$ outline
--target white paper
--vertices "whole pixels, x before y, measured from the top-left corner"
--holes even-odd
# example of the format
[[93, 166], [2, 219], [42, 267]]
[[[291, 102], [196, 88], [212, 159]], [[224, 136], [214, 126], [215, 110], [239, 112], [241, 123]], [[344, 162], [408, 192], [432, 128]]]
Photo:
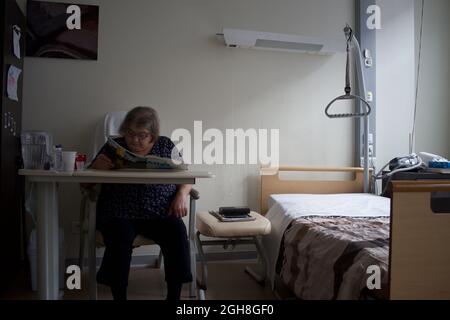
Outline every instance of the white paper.
[[18, 81], [22, 70], [12, 65], [9, 68], [8, 72], [7, 83], [7, 93], [8, 97], [12, 100], [18, 101], [17, 88], [18, 90]]
[[20, 41], [21, 35], [21, 30], [19, 26], [15, 25], [13, 27], [13, 48], [14, 54], [19, 60], [21, 57]]

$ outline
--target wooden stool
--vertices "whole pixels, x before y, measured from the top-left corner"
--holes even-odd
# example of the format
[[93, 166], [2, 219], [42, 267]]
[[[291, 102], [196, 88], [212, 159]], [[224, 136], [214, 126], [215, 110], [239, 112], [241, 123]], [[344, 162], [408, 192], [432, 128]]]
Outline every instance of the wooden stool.
[[[203, 250], [203, 246], [220, 245], [224, 246], [240, 244], [254, 244], [257, 250], [258, 256], [262, 266], [262, 271], [259, 275], [248, 267], [244, 270], [263, 286], [266, 275], [266, 260], [260, 242], [260, 237], [269, 234], [271, 230], [271, 225], [269, 220], [256, 212], [252, 212], [249, 214], [257, 219], [250, 221], [226, 222], [222, 222], [208, 212], [198, 212], [196, 216], [196, 223], [197, 229], [196, 238], [196, 242], [200, 259], [202, 274], [201, 278], [198, 282], [199, 296], [200, 301], [205, 299], [207, 271], [206, 259]], [[218, 240], [201, 240], [200, 235], [216, 238], [223, 238]]]

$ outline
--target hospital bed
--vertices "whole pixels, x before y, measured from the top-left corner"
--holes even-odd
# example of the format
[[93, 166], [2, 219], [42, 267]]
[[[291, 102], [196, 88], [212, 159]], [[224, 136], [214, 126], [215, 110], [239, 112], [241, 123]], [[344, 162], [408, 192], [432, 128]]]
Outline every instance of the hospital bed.
[[[268, 279], [276, 293], [287, 290], [300, 299], [356, 299], [373, 298], [377, 299], [450, 298], [450, 277], [445, 270], [450, 270], [450, 214], [435, 214], [430, 207], [430, 197], [433, 192], [450, 190], [450, 181], [431, 182], [403, 181], [399, 184], [394, 181], [394, 192], [392, 200], [363, 192], [363, 168], [314, 168], [282, 167], [277, 169], [261, 168], [261, 211], [272, 223], [272, 232], [263, 241], [268, 267]], [[337, 180], [287, 179], [282, 175], [295, 172], [325, 175], [323, 173], [351, 175], [350, 179]]]

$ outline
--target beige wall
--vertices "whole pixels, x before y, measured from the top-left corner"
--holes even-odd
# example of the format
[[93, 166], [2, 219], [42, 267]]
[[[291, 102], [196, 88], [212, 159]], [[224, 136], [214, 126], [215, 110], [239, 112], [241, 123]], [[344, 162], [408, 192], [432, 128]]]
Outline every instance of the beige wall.
[[[378, 0], [382, 13], [382, 29], [377, 32], [377, 89], [378, 93], [377, 118], [377, 128], [378, 148], [377, 163], [379, 168], [395, 157], [409, 154], [409, 135], [412, 131], [414, 110], [421, 10], [421, 0]], [[448, 33], [450, 26], [448, 19], [450, 12], [450, 3], [446, 0], [425, 0], [423, 38], [416, 121], [415, 149], [416, 153], [424, 151], [450, 157], [450, 148], [449, 144], [450, 130], [448, 124], [450, 117], [450, 93], [448, 89], [450, 81], [450, 64], [447, 58], [447, 53], [450, 48], [450, 43]]]
[[413, 126], [415, 61], [414, 46], [414, 0], [379, 0], [377, 2], [381, 9], [382, 19], [382, 29], [377, 31], [377, 132], [377, 166], [379, 170], [392, 158], [409, 154], [409, 135]]
[[[424, 151], [438, 154], [450, 159], [450, 126], [448, 125], [450, 120], [450, 63], [448, 58], [450, 50], [450, 22], [449, 18], [450, 12], [450, 2], [447, 0], [425, 0], [424, 11], [422, 50], [421, 61], [420, 65], [421, 69], [420, 73], [416, 131], [416, 142], [415, 147], [417, 152]], [[415, 0], [416, 14], [416, 59], [418, 59], [418, 55], [420, 28], [420, 19], [422, 8], [422, 0]]]
[[[280, 161], [284, 164], [322, 165], [351, 165], [353, 150], [353, 127], [350, 121], [330, 121], [324, 115], [324, 108], [329, 100], [343, 91], [345, 55], [339, 54], [329, 57], [290, 53], [227, 49], [214, 35], [226, 27], [315, 36], [343, 36], [341, 31], [346, 22], [354, 23], [354, 5], [352, 0], [327, 1], [291, 0], [276, 1], [246, 0], [189, 0], [129, 1], [110, 0], [106, 1], [78, 1], [100, 5], [99, 58], [97, 62], [26, 58], [23, 128], [48, 130], [66, 149], [88, 152], [95, 124], [108, 111], [129, 109], [137, 105], [150, 105], [158, 109], [162, 122], [162, 133], [169, 136], [175, 128], [193, 129], [193, 120], [203, 120], [205, 128], [280, 128]], [[197, 187], [201, 193], [199, 208], [205, 210], [224, 205], [248, 205], [257, 210], [259, 190], [256, 166], [199, 166], [215, 173], [216, 179], [209, 181], [200, 181]], [[70, 223], [78, 219], [79, 197], [78, 187], [62, 185], [61, 210], [69, 256], [75, 256], [77, 237], [70, 235]]]
[[[47, 130], [66, 148], [88, 153], [95, 125], [107, 111], [130, 109], [137, 105], [149, 105], [158, 109], [162, 122], [162, 133], [169, 136], [175, 128], [193, 129], [194, 120], [202, 120], [205, 128], [270, 128], [280, 129], [280, 163], [291, 165], [351, 166], [353, 157], [353, 125], [351, 120], [329, 120], [324, 115], [324, 108], [331, 99], [342, 93], [344, 84], [345, 58], [343, 53], [328, 57], [312, 55], [226, 48], [214, 35], [225, 27], [314, 36], [344, 37], [341, 31], [346, 22], [354, 25], [354, 0], [226, 0], [131, 0], [77, 1], [73, 3], [96, 4], [100, 5], [99, 61], [79, 61], [29, 58], [25, 60], [23, 129]], [[383, 12], [383, 29], [378, 32], [378, 161], [379, 165], [398, 155], [408, 152], [408, 136], [412, 122], [412, 107], [414, 99], [414, 12], [411, 0], [384, 1], [380, 2]], [[224, 205], [247, 205], [258, 210], [259, 185], [257, 165], [212, 166], [200, 165], [193, 168], [212, 171], [217, 178], [199, 182], [197, 189], [202, 193], [198, 209], [205, 210]], [[65, 227], [67, 256], [74, 257], [77, 253], [77, 236], [71, 235], [71, 224], [78, 219], [80, 195], [77, 186], [61, 185], [61, 219]], [[430, 84], [422, 96], [422, 106], [427, 93], [438, 92], [440, 104], [430, 123], [419, 120], [417, 146], [434, 140], [424, 129], [431, 125], [439, 136], [446, 126], [438, 121], [445, 113], [444, 103], [449, 91], [441, 88], [445, 81], [432, 85], [433, 75], [429, 73], [427, 77]], [[429, 52], [426, 60], [432, 64], [437, 57]], [[440, 141], [435, 152], [443, 153]], [[425, 0], [438, 2], [444, 7], [445, 0]], [[403, 3], [412, 9], [405, 12]], [[445, 61], [443, 52], [438, 56]], [[439, 79], [446, 80], [443, 73]]]

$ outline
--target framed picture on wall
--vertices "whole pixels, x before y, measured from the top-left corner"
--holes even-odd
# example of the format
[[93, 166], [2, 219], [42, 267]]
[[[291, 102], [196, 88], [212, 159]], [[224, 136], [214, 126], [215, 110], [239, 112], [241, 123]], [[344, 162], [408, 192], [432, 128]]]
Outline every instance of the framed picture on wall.
[[79, 59], [97, 60], [98, 56], [98, 36], [99, 6], [27, 0], [27, 7], [27, 47], [26, 52], [28, 56], [54, 58]]

